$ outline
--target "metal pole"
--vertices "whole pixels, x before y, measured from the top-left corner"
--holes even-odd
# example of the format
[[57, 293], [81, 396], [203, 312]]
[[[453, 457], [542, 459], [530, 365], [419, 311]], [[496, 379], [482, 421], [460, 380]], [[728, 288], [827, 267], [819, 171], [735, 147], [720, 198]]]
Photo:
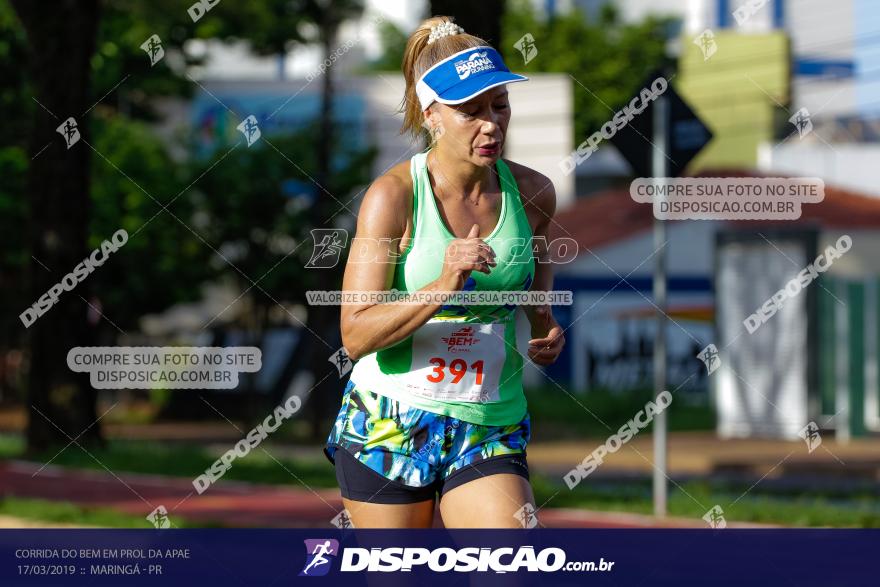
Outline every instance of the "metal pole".
[[[667, 304], [666, 273], [666, 254], [664, 244], [666, 240], [666, 226], [664, 220], [657, 220], [656, 211], [653, 226], [653, 236], [655, 255], [655, 268], [653, 278], [653, 295], [656, 306], [656, 326], [653, 361], [654, 381], [654, 396], [655, 398], [666, 388], [666, 308]], [[653, 479], [653, 503], [655, 516], [664, 517], [667, 511], [667, 419], [665, 410], [654, 416], [653, 439], [654, 464]], [[667, 150], [667, 129], [669, 121], [669, 105], [666, 97], [660, 96], [654, 104], [653, 131], [652, 169], [655, 185], [663, 186], [667, 173], [666, 156]], [[660, 196], [661, 201], [666, 197]]]

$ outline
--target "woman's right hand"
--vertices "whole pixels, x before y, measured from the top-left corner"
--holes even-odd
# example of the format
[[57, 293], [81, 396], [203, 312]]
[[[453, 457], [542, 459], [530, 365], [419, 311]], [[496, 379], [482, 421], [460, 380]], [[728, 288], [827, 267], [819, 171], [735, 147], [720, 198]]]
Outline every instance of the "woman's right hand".
[[492, 267], [496, 267], [495, 251], [479, 237], [479, 226], [474, 223], [467, 237], [453, 240], [447, 246], [441, 272], [440, 281], [450, 286], [449, 291], [456, 291], [461, 289], [473, 270], [489, 274]]

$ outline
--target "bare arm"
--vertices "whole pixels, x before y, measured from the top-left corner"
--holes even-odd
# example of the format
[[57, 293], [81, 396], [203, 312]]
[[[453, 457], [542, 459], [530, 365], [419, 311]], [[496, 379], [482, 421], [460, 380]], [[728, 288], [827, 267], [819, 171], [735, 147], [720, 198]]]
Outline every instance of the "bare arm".
[[[344, 292], [389, 290], [392, 284], [398, 256], [397, 247], [405, 231], [412, 195], [411, 188], [398, 178], [386, 174], [375, 181], [365, 195], [359, 212], [355, 240], [346, 265], [342, 288]], [[419, 305], [411, 304], [343, 304], [341, 310], [341, 331], [343, 344], [351, 360], [356, 360], [370, 353], [393, 345], [405, 339], [426, 322], [442, 307], [441, 303]], [[459, 290], [473, 269], [487, 273], [494, 264], [494, 253], [480, 238], [474, 238], [480, 228], [475, 224], [467, 238], [454, 240], [447, 249], [441, 276], [418, 291], [425, 292]]]
[[[556, 201], [555, 190], [551, 181], [543, 175], [535, 173], [532, 181], [526, 182], [524, 196], [537, 210], [539, 219], [533, 232], [536, 258], [535, 273], [531, 291], [551, 291], [553, 283], [553, 268], [548, 250], [549, 229], [552, 217], [555, 213]], [[523, 307], [531, 325], [532, 338], [529, 342], [529, 358], [538, 364], [547, 365], [554, 363], [565, 343], [564, 332], [552, 315], [551, 305], [528, 305]]]

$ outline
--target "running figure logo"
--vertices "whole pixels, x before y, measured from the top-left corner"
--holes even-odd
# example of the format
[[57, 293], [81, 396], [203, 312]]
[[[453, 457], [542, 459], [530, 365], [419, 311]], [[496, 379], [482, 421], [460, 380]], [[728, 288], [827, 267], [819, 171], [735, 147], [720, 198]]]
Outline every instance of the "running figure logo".
[[818, 425], [813, 421], [811, 421], [797, 434], [805, 441], [808, 448], [808, 452], [811, 453], [822, 444], [822, 440]]
[[716, 529], [725, 529], [727, 526], [723, 510], [720, 505], [716, 504], [701, 518], [708, 523], [711, 528]]
[[526, 503], [513, 515], [521, 524], [524, 528], [528, 529], [536, 527], [538, 524], [535, 507], [530, 503]]
[[347, 241], [348, 234], [346, 230], [342, 229], [313, 229], [310, 231], [313, 241], [313, 253], [305, 268], [331, 268], [337, 265]]
[[335, 516], [331, 521], [331, 523], [338, 528], [343, 529], [349, 529], [354, 528], [354, 526], [348, 511], [347, 509], [343, 509], [340, 513]]
[[339, 544], [337, 540], [333, 539], [306, 539], [304, 541], [307, 553], [306, 565], [298, 576], [324, 576], [329, 572], [330, 568], [331, 557], [335, 557], [338, 553], [339, 549]]
[[57, 127], [56, 131], [64, 137], [66, 144], [68, 150], [80, 139], [80, 135], [77, 123], [73, 117], [70, 117], [61, 124], [61, 125]]
[[530, 33], [526, 33], [514, 44], [514, 48], [520, 51], [524, 59], [524, 64], [528, 64], [538, 53], [538, 50], [536, 46], [534, 37]]
[[692, 42], [699, 47], [706, 62], [717, 50], [717, 44], [715, 40], [714, 34], [710, 29], [706, 29]]
[[789, 118], [789, 122], [795, 126], [799, 134], [799, 137], [802, 138], [811, 132], [813, 127], [810, 117], [809, 111], [805, 108], [800, 108], [793, 116]]
[[257, 123], [257, 119], [254, 115], [250, 115], [242, 121], [236, 128], [245, 136], [247, 143], [248, 148], [261, 137], [261, 133]]
[[151, 66], [153, 66], [164, 57], [165, 52], [161, 44], [161, 40], [159, 36], [153, 33], [144, 43], [140, 45], [140, 48], [146, 52], [150, 58]]
[[336, 366], [339, 373], [340, 378], [350, 371], [352, 367], [352, 363], [346, 350], [344, 347], [341, 347], [327, 360]]
[[702, 350], [697, 356], [698, 359], [702, 360], [707, 369], [708, 374], [711, 375], [721, 364], [721, 360], [717, 348], [714, 344], [710, 344]]
[[168, 516], [167, 510], [162, 504], [157, 507], [145, 518], [149, 521], [157, 528], [162, 529], [169, 528], [171, 524], [170, 520]]

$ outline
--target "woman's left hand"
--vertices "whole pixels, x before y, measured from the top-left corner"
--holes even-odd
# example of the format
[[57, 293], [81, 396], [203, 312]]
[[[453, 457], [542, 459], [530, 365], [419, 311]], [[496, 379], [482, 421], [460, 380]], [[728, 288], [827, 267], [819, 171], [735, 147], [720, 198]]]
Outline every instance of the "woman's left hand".
[[565, 344], [564, 332], [553, 316], [549, 306], [537, 307], [533, 313], [531, 333], [533, 338], [529, 340], [528, 358], [537, 364], [547, 366], [555, 362]]

